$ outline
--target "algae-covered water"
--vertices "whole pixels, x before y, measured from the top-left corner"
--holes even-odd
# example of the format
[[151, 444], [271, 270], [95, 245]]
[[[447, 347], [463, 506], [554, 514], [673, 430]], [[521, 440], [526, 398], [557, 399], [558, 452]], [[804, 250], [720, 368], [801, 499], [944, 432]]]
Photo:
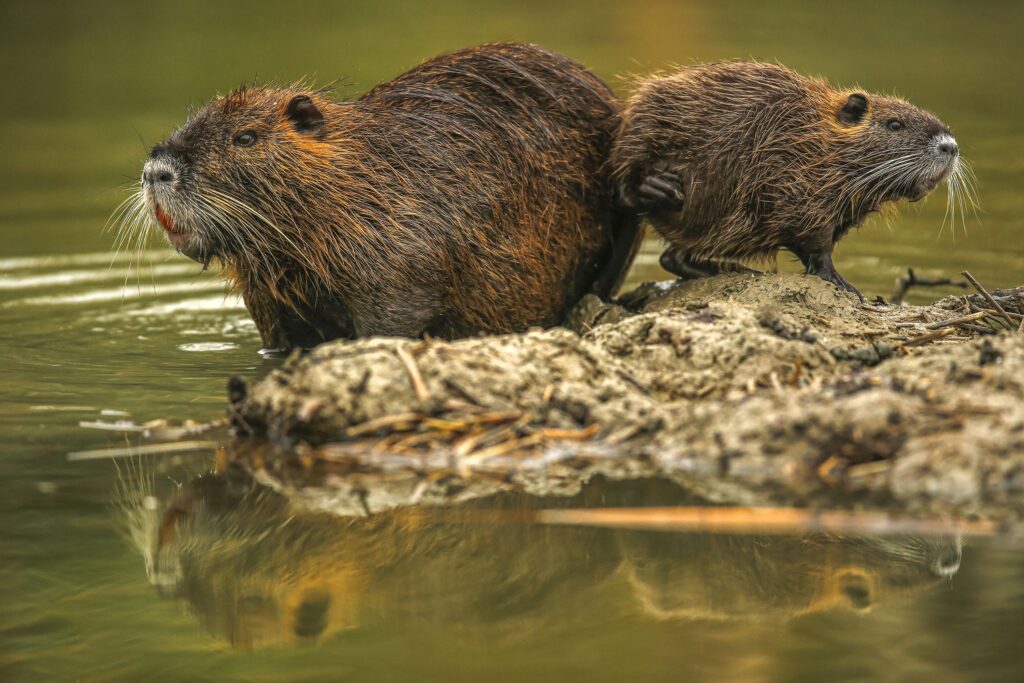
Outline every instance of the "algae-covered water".
[[[954, 276], [966, 268], [990, 288], [1018, 285], [1024, 277], [1020, 64], [1024, 63], [1024, 8], [1015, 3], [849, 3], [826, 8], [800, 3], [412, 3], [217, 3], [183, 0], [173, 3], [0, 3], [0, 409], [0, 681], [458, 680], [1020, 680], [1024, 666], [1024, 549], [945, 537], [876, 539], [741, 537], [542, 527], [529, 512], [544, 506], [691, 504], [683, 492], [662, 483], [593, 484], [571, 500], [540, 501], [512, 495], [477, 501], [447, 512], [412, 506], [348, 518], [297, 513], [254, 483], [214, 474], [212, 457], [68, 462], [69, 451], [126, 444], [125, 435], [83, 428], [79, 422], [219, 417], [228, 375], [261, 376], [279, 361], [258, 356], [259, 337], [238, 301], [212, 275], [153, 240], [140, 268], [111, 253], [112, 235], [102, 228], [139, 169], [147, 148], [215, 93], [250, 80], [340, 79], [339, 93], [349, 97], [435, 53], [493, 39], [531, 40], [573, 56], [626, 93], [624, 76], [697, 60], [755, 57], [912, 100], [949, 123], [977, 174], [980, 211], [951, 229], [944, 192], [866, 226], [839, 245], [838, 268], [868, 296], [891, 293], [894, 279], [909, 266], [925, 277]], [[183, 500], [186, 521], [154, 567], [153, 523], [167, 506]], [[652, 242], [630, 280], [660, 278]], [[914, 292], [919, 302], [954, 290]]]

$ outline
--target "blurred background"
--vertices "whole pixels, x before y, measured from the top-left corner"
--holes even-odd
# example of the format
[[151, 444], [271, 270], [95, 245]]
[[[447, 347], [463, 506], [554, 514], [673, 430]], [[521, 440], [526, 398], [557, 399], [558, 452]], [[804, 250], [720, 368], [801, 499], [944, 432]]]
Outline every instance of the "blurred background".
[[801, 72], [883, 93], [895, 93], [935, 113], [954, 130], [964, 156], [977, 170], [980, 213], [968, 212], [968, 225], [942, 226], [947, 203], [942, 187], [921, 206], [903, 206], [889, 224], [877, 219], [841, 243], [838, 256], [841, 271], [868, 294], [888, 293], [899, 271], [913, 265], [926, 274], [955, 274], [967, 267], [990, 288], [1018, 284], [1024, 271], [1024, 205], [1016, 181], [1023, 164], [1019, 116], [1024, 98], [1017, 73], [1024, 60], [1024, 43], [1019, 38], [1024, 9], [1020, 3], [928, 3], [584, 2], [304, 2], [301, 6], [261, 0], [239, 3], [181, 0], [177, 2], [32, 3], [7, 0], [0, 11], [3, 97], [0, 103], [0, 213], [8, 255], [108, 249], [112, 240], [99, 230], [119, 200], [118, 185], [137, 177], [146, 149], [183, 121], [188, 109], [247, 81], [290, 81], [310, 75], [319, 83], [340, 82], [339, 97], [352, 97], [435, 54], [486, 41], [517, 40], [539, 43], [583, 62], [624, 96], [629, 92], [628, 77], [695, 61], [747, 58], [777, 60]]
[[[454, 680], [549, 678], [556, 680], [676, 680], [682, 671], [693, 680], [1019, 680], [1024, 554], [1021, 549], [975, 544], [964, 549], [963, 566], [941, 589], [864, 614], [817, 614], [779, 623], [655, 619], [638, 613], [624, 582], [612, 583], [595, 599], [584, 593], [585, 609], [553, 613], [540, 603], [538, 620], [507, 621], [492, 603], [477, 605], [505, 641], [465, 640], [459, 621], [407, 629], [400, 618], [346, 634], [315, 650], [284, 648], [242, 656], [179, 602], [159, 601], [138, 548], [120, 538], [111, 506], [126, 466], [105, 460], [67, 462], [68, 451], [126, 444], [124, 435], [80, 428], [80, 422], [165, 418], [208, 420], [224, 415], [224, 378], [237, 373], [254, 380], [280, 362], [258, 356], [259, 338], [243, 308], [214, 275], [167, 249], [156, 234], [139, 270], [111, 252], [114, 235], [103, 227], [138, 175], [149, 147], [181, 123], [189, 110], [243, 82], [312, 78], [349, 99], [435, 54], [490, 40], [532, 41], [580, 60], [625, 97], [630, 77], [696, 61], [744, 58], [772, 60], [840, 84], [900, 95], [943, 118], [976, 171], [980, 210], [952, 228], [942, 187], [923, 203], [901, 207], [888, 222], [874, 219], [838, 246], [838, 269], [868, 296], [891, 294], [894, 280], [909, 267], [928, 277], [957, 276], [965, 267], [990, 289], [1024, 282], [1024, 198], [1021, 193], [1024, 94], [1019, 73], [1024, 60], [1024, 3], [962, 2], [497, 2], [490, 0], [422, 2], [214, 1], [0, 2], [0, 468], [0, 680], [258, 680], [349, 678], [356, 680]], [[206, 459], [164, 460], [147, 485], [164, 498], [212, 464]], [[667, 277], [656, 265], [659, 246], [651, 241], [630, 280]], [[468, 581], [456, 570], [431, 584], [438, 597]], [[561, 537], [535, 536], [529, 542], [560, 553]], [[910, 300], [923, 301], [960, 289], [915, 290]], [[583, 563], [613, 561], [584, 542]], [[259, 621], [258, 605], [241, 602], [235, 606]], [[781, 269], [796, 269], [789, 257], [779, 257]], [[687, 562], [685, 548], [670, 557]]]

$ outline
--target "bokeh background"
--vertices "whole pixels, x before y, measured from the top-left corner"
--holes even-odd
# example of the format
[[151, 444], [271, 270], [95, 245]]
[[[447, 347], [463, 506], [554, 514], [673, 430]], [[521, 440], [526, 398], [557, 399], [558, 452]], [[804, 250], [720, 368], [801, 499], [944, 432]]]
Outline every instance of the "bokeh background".
[[878, 219], [840, 244], [840, 270], [868, 293], [889, 293], [893, 279], [908, 265], [928, 274], [955, 274], [966, 267], [991, 287], [1014, 285], [1024, 273], [1023, 206], [1017, 182], [1022, 166], [1019, 114], [1024, 103], [1018, 72], [1024, 62], [1024, 7], [1019, 3], [899, 2], [814, 3], [796, 2], [457, 2], [303, 2], [300, 6], [262, 0], [240, 3], [181, 0], [174, 2], [7, 2], [0, 14], [0, 77], [5, 95], [0, 102], [0, 212], [7, 253], [24, 254], [108, 249], [111, 239], [98, 230], [119, 200], [118, 184], [137, 177], [145, 149], [183, 121], [186, 111], [243, 82], [313, 77], [318, 83], [340, 82], [339, 97], [351, 97], [435, 54], [490, 40], [523, 40], [542, 44], [580, 60], [624, 95], [629, 93], [628, 77], [695, 61], [747, 58], [776, 60], [806, 73], [884, 93], [896, 93], [937, 114], [955, 131], [964, 155], [977, 170], [980, 213], [969, 212], [967, 226], [943, 224], [946, 202], [944, 187], [921, 206], [903, 207], [887, 225]]

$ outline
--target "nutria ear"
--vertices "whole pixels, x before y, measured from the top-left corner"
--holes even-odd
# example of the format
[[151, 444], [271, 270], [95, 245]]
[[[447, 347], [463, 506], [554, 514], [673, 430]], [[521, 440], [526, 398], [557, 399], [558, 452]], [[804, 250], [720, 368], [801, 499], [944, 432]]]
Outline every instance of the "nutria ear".
[[866, 96], [859, 93], [854, 93], [849, 96], [846, 102], [839, 111], [837, 116], [840, 121], [847, 124], [855, 124], [860, 122], [867, 110], [868, 104]]
[[850, 607], [859, 611], [864, 611], [869, 609], [872, 605], [872, 601], [870, 585], [865, 577], [857, 574], [844, 574], [839, 581], [839, 587], [842, 594], [848, 602]]
[[293, 123], [297, 131], [301, 133], [311, 133], [323, 126], [324, 116], [308, 96], [304, 95], [299, 95], [292, 98], [286, 108], [285, 114]]

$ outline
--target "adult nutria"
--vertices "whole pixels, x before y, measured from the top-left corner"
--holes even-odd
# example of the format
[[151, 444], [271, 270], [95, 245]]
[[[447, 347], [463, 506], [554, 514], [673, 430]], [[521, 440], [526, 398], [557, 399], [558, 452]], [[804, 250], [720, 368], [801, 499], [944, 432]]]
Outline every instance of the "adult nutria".
[[823, 81], [810, 79], [781, 66], [751, 62], [697, 65], [673, 75], [645, 80], [630, 100], [623, 115], [623, 126], [613, 152], [614, 173], [623, 205], [645, 215], [671, 246], [662, 257], [662, 266], [680, 276], [717, 271], [716, 261], [772, 258], [783, 247], [798, 256], [807, 271], [863, 298], [857, 290], [836, 272], [832, 260], [833, 245], [870, 213], [901, 197], [917, 202], [948, 177], [953, 191], [961, 187], [962, 173], [956, 140], [936, 117], [902, 100], [850, 90], [836, 90]]
[[788, 620], [803, 614], [840, 609], [864, 610], [911, 597], [949, 581], [961, 567], [961, 541], [955, 536], [846, 537], [822, 533], [794, 536], [675, 534], [645, 530], [527, 524], [539, 510], [552, 507], [679, 501], [680, 488], [665, 480], [614, 481], [591, 478], [573, 498], [537, 497], [520, 492], [495, 492], [492, 483], [471, 482], [447, 503], [434, 497], [445, 486], [431, 486], [423, 503], [409, 505], [410, 493], [425, 490], [415, 471], [399, 470], [337, 478], [329, 487], [307, 486], [290, 476], [288, 488], [276, 490], [255, 481], [238, 462], [219, 472], [205, 474], [172, 489], [155, 490], [151, 470], [123, 470], [118, 480], [120, 522], [146, 563], [148, 580], [163, 596], [184, 599], [205, 628], [240, 649], [311, 642], [342, 630], [411, 623], [438, 625], [453, 638], [471, 637], [493, 645], [506, 634], [520, 642], [523, 632], [558, 632], [563, 618], [577, 619], [582, 605], [617, 602], [616, 612], [663, 620]]
[[618, 220], [612, 205], [612, 182], [605, 166], [619, 122], [620, 103], [600, 79], [565, 57], [532, 45], [490, 44], [434, 58], [350, 102], [336, 102], [309, 87], [243, 87], [204, 106], [165, 142], [155, 146], [142, 174], [140, 209], [160, 225], [176, 250], [204, 264], [216, 259], [242, 295], [267, 347], [311, 346], [331, 338], [379, 335], [457, 337], [481, 332], [500, 333], [558, 324], [577, 299], [590, 290], [608, 297], [623, 277], [638, 237], [635, 219]]
[[[344, 479], [352, 493], [331, 498], [339, 507], [316, 495], [298, 486], [286, 496], [254, 480], [238, 465], [192, 479], [166, 498], [153, 489], [152, 472], [124, 473], [118, 504], [120, 521], [145, 562], [150, 583], [162, 596], [184, 599], [205, 628], [241, 650], [280, 644], [307, 644], [342, 630], [406, 623], [462, 625], [449, 631], [454, 638], [475, 637], [494, 645], [501, 631], [515, 638], [537, 625], [537, 615], [556, 606], [577, 605], [592, 598], [586, 589], [616, 572], [615, 539], [608, 530], [589, 528], [542, 529], [524, 522], [549, 500], [498, 492], [492, 487], [471, 485], [461, 493], [470, 497], [457, 505], [408, 505], [410, 491], [419, 490], [415, 473], [400, 471]], [[489, 488], [489, 494], [477, 501], [478, 491]], [[349, 514], [339, 514], [351, 499]]]

